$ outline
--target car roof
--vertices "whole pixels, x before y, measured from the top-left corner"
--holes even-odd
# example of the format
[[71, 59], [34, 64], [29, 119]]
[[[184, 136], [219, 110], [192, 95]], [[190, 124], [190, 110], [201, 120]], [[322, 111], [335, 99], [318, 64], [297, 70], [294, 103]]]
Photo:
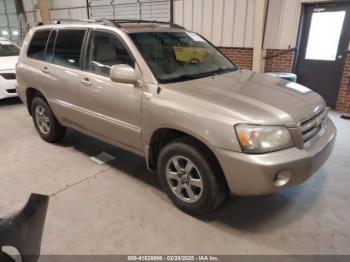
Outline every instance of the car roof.
[[186, 29], [176, 24], [168, 22], [157, 21], [137, 20], [107, 20], [87, 20], [67, 21], [61, 21], [63, 20], [55, 21], [51, 21], [37, 24], [39, 25], [34, 29], [47, 29], [56, 28], [60, 29], [67, 28], [107, 28], [105, 27], [113, 28], [117, 28], [127, 33], [152, 32], [182, 32], [186, 31]]
[[150, 32], [182, 32], [186, 29], [174, 27], [170, 25], [164, 25], [148, 23], [149, 24], [123, 24], [122, 29], [128, 33]]

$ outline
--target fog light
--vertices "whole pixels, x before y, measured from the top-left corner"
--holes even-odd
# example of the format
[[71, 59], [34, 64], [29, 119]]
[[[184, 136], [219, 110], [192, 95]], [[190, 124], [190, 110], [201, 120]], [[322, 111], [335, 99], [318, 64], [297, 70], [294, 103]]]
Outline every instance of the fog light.
[[279, 187], [283, 186], [287, 184], [291, 177], [291, 172], [286, 170], [282, 170], [278, 172], [274, 178], [274, 185], [278, 187]]

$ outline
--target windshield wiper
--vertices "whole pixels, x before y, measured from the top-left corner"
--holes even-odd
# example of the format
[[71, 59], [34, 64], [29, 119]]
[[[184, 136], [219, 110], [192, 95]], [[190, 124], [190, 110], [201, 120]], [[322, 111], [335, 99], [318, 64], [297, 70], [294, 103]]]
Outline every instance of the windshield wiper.
[[216, 69], [211, 71], [203, 72], [195, 74], [183, 74], [175, 77], [162, 80], [162, 81], [167, 83], [172, 82], [178, 82], [182, 81], [198, 79], [199, 78], [208, 77], [221, 74], [228, 72], [231, 72], [235, 70], [234, 68], [218, 68]]
[[215, 70], [210, 72], [212, 72], [216, 74], [221, 74], [229, 72], [232, 72], [236, 70], [235, 68], [224, 68], [220, 67]]
[[190, 80], [196, 79], [192, 76], [194, 75], [187, 74], [183, 74], [178, 76], [170, 78], [168, 78], [161, 81], [165, 83], [176, 82]]

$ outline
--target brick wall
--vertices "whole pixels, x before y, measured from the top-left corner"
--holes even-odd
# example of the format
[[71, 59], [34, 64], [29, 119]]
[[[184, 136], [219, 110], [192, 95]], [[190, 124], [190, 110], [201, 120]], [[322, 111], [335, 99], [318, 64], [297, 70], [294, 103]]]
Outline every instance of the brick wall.
[[241, 68], [251, 70], [252, 68], [253, 54], [253, 49], [251, 48], [235, 48], [219, 47], [220, 50], [232, 61]]
[[[253, 54], [253, 48], [239, 48], [221, 47], [218, 48], [231, 60], [241, 68], [252, 70]], [[266, 59], [265, 64], [265, 72], [291, 72], [292, 70], [294, 55], [293, 51], [268, 59]], [[267, 49], [266, 57], [273, 56], [282, 52], [286, 50], [271, 49]]]
[[338, 97], [336, 108], [337, 111], [346, 112], [350, 113], [350, 52], [348, 52], [347, 55], [342, 78], [340, 87]]
[[[265, 66], [265, 72], [292, 72], [293, 63], [294, 55], [294, 51], [289, 52], [276, 56], [275, 55], [287, 50], [269, 49], [267, 49], [266, 53]], [[274, 55], [275, 57], [270, 57]]]

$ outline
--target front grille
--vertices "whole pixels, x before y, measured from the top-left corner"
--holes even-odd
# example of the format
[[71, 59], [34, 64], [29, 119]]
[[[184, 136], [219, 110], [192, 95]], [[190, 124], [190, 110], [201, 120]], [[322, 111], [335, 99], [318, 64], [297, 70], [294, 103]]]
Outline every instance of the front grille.
[[3, 78], [7, 80], [11, 80], [16, 79], [16, 77], [15, 73], [0, 73], [0, 74]]
[[7, 89], [6, 91], [9, 93], [16, 93], [16, 89]]
[[302, 121], [300, 126], [301, 128], [302, 136], [304, 143], [305, 143], [311, 139], [321, 131], [326, 122], [328, 114], [328, 110], [326, 107], [325, 109], [321, 111], [312, 117], [306, 120]]

